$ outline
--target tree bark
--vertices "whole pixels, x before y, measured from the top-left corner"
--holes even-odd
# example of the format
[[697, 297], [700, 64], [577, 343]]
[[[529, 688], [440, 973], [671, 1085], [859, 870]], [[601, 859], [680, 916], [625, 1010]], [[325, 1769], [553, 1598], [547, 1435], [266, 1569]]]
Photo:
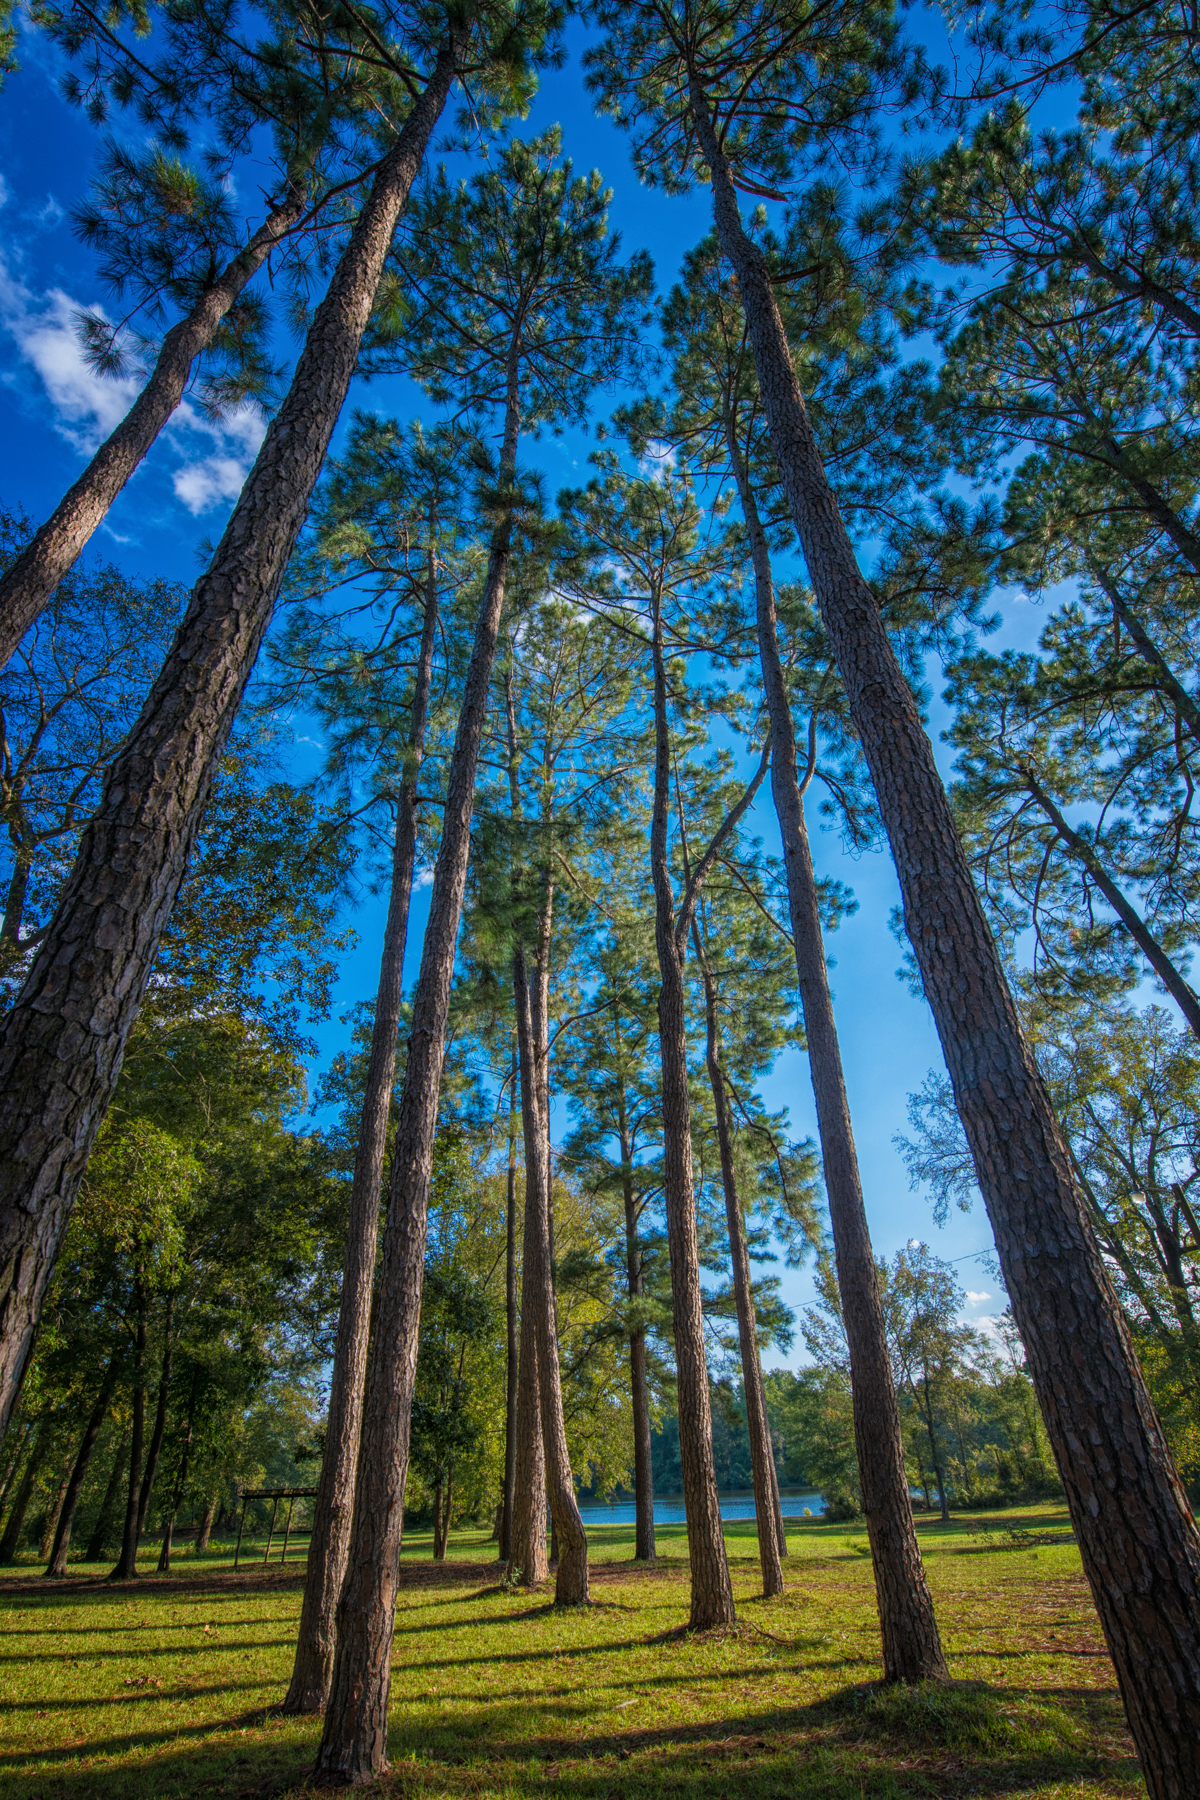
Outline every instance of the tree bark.
[[522, 1278], [522, 1316], [533, 1316], [536, 1336], [536, 1360], [547, 1491], [559, 1551], [555, 1598], [559, 1605], [582, 1605], [588, 1602], [587, 1540], [575, 1494], [565, 1430], [551, 1266], [548, 1159], [545, 1100], [539, 1065], [545, 1066], [548, 1056], [546, 1041], [549, 929], [552, 889], [548, 883], [539, 921], [539, 952], [535, 966], [535, 994], [531, 994], [524, 949], [519, 940], [514, 951], [514, 997], [517, 1019], [526, 1169], [526, 1199]]
[[514, 1494], [509, 1564], [510, 1572], [518, 1571], [523, 1586], [537, 1587], [548, 1575], [546, 1536], [547, 1495], [537, 1358], [537, 1327], [533, 1310], [522, 1307], [520, 1326]]
[[747, 1242], [736, 1178], [732, 1132], [722, 1066], [715, 982], [697, 926], [693, 923], [693, 939], [703, 978], [706, 1018], [706, 1060], [713, 1097], [734, 1287], [755, 1503], [756, 1524], [764, 1598], [781, 1593], [784, 1588], [774, 1492], [771, 1476], [773, 1460], [766, 1410]]
[[14, 1562], [26, 1516], [36, 1481], [50, 1448], [50, 1436], [47, 1427], [44, 1423], [32, 1447], [0, 1540], [0, 1565], [7, 1566]]
[[808, 420], [764, 259], [742, 230], [734, 187], [699, 86], [693, 82], [693, 110], [712, 181], [720, 244], [737, 272], [773, 449], [891, 843], [913, 945], [996, 1238], [999, 1258], [1152, 1800], [1187, 1800], [1200, 1791], [1200, 1539], [1097, 1246], [1048, 1094], [1026, 1041], [911, 691], [899, 667], [873, 594], [861, 576]]
[[273, 421], [212, 562], [196, 587], [166, 662], [125, 745], [108, 772], [98, 808], [83, 835], [76, 862], [21, 994], [5, 1019], [0, 1051], [0, 1431], [18, 1392], [32, 1333], [96, 1131], [107, 1108], [161, 934], [175, 900], [217, 765], [269, 619], [356, 364], [360, 343], [395, 227], [455, 75], [455, 50], [448, 43], [390, 154], [385, 158], [307, 337], [288, 395]]
[[92, 1455], [110, 1407], [118, 1376], [120, 1359], [115, 1351], [110, 1360], [92, 1411], [88, 1419], [75, 1461], [70, 1474], [57, 1521], [46, 1573], [47, 1577], [60, 1577], [66, 1574], [68, 1552], [74, 1516]]
[[[635, 1561], [655, 1561], [656, 1555], [654, 1520], [654, 1494], [646, 1335], [644, 1325], [638, 1323], [630, 1333], [629, 1346], [634, 1445], [635, 1521]], [[620, 1078], [618, 1104], [619, 1141], [621, 1150], [628, 1296], [636, 1308], [643, 1293], [642, 1251], [638, 1233], [638, 1217], [632, 1173], [633, 1146], [629, 1134], [624, 1076]]]
[[403, 989], [403, 972], [417, 841], [417, 782], [423, 756], [439, 610], [436, 574], [431, 557], [408, 733], [409, 753], [397, 798], [389, 906], [385, 926], [374, 1021], [350, 1199], [346, 1261], [332, 1368], [324, 1455], [315, 1503], [296, 1655], [283, 1713], [321, 1712], [326, 1704], [333, 1667], [337, 1603], [345, 1576], [359, 1448], [387, 1131], [393, 1092]]
[[132, 1402], [132, 1423], [125, 1520], [122, 1547], [117, 1564], [111, 1572], [110, 1579], [128, 1579], [136, 1576], [136, 1566], [145, 1418], [145, 1366], [147, 1327], [147, 1303], [144, 1283], [140, 1271], [135, 1280], [134, 1301], [136, 1315]]
[[506, 1385], [504, 1486], [498, 1537], [498, 1554], [501, 1562], [511, 1567], [517, 1448], [517, 1419], [519, 1384], [520, 1331], [517, 1289], [516, 1230], [516, 1120], [519, 1074], [517, 1049], [514, 1042], [510, 1072], [510, 1096], [506, 1200], [505, 1304], [506, 1308]]
[[181, 1453], [180, 1465], [170, 1506], [165, 1517], [157, 1573], [169, 1573], [171, 1564], [173, 1531], [174, 1523], [185, 1492], [190, 1463], [195, 1413], [195, 1389], [193, 1386], [192, 1397], [188, 1411], [185, 1437]]
[[274, 248], [298, 222], [304, 211], [304, 194], [293, 187], [284, 203], [274, 208], [243, 249], [207, 287], [190, 313], [166, 333], [150, 376], [123, 420], [113, 431], [20, 556], [0, 578], [0, 668], [7, 664], [23, 637], [47, 604], [180, 402], [196, 358], [208, 347], [233, 304]]
[[58, 1522], [70, 1479], [71, 1464], [69, 1460], [62, 1469], [57, 1486], [47, 1506], [43, 1521], [41, 1538], [38, 1551], [39, 1560], [45, 1561], [49, 1559], [54, 1541]]
[[701, 1630], [735, 1622], [735, 1609], [723, 1534], [713, 1455], [711, 1409], [704, 1332], [693, 1179], [684, 976], [685, 939], [679, 942], [668, 853], [668, 822], [670, 798], [670, 746], [660, 602], [655, 598], [653, 629], [655, 738], [655, 777], [651, 840], [652, 872], [656, 906], [656, 942], [661, 982], [658, 1006], [662, 1077], [663, 1183], [668, 1232], [677, 1379], [679, 1440], [691, 1577], [690, 1628]]
[[817, 886], [806, 827], [794, 727], [778, 642], [775, 596], [768, 545], [741, 450], [728, 420], [727, 439], [750, 542], [755, 577], [757, 630], [765, 693], [772, 730], [772, 790], [784, 854], [790, 917], [835, 1252], [839, 1292], [850, 1358], [855, 1441], [872, 1557], [886, 1681], [945, 1679], [948, 1672], [913, 1521], [900, 1418], [853, 1133], [824, 947]]
[[128, 1434], [124, 1432], [115, 1446], [109, 1477], [92, 1532], [84, 1553], [84, 1560], [89, 1563], [101, 1560], [105, 1553], [112, 1527], [113, 1514], [117, 1498], [128, 1445]]
[[[391, 1190], [385, 1228], [373, 1353], [368, 1371], [348, 1570], [337, 1613], [338, 1640], [324, 1732], [316, 1763], [316, 1779], [332, 1786], [372, 1779], [385, 1764], [390, 1665], [426, 1241], [428, 1199], [451, 984], [469, 854], [475, 780], [504, 596], [512, 532], [511, 512], [506, 508], [493, 531], [487, 575], [448, 778], [443, 824], [413, 1011], [393, 1149]], [[518, 417], [515, 365], [510, 374], [501, 480], [510, 483], [515, 471]]]

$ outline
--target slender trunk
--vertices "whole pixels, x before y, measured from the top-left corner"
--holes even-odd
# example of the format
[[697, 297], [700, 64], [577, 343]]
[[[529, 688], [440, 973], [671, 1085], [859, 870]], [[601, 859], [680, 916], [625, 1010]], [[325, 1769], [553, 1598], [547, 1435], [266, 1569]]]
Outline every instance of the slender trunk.
[[84, 1553], [84, 1561], [90, 1563], [101, 1560], [105, 1554], [112, 1530], [115, 1510], [129, 1442], [128, 1434], [124, 1432], [114, 1448], [113, 1459], [108, 1480], [93, 1529]]
[[173, 1346], [172, 1335], [174, 1304], [174, 1296], [169, 1294], [166, 1305], [164, 1327], [164, 1346], [156, 1402], [155, 1417], [143, 1475], [139, 1488], [137, 1516], [137, 1540], [143, 1534], [163, 1441], [171, 1389], [172, 1354]]
[[443, 1517], [443, 1482], [439, 1479], [435, 1485], [434, 1494], [433, 1557], [435, 1561], [442, 1560], [444, 1556]]
[[13, 845], [13, 862], [5, 902], [3, 919], [0, 923], [0, 951], [6, 946], [12, 952], [20, 945], [20, 932], [36, 840], [23, 806], [18, 801], [9, 819], [9, 835]]
[[651, 851], [656, 910], [656, 942], [661, 981], [658, 1009], [662, 1075], [663, 1185], [667, 1219], [677, 1378], [679, 1439], [691, 1576], [690, 1627], [701, 1630], [734, 1622], [735, 1610], [722, 1527], [713, 1455], [711, 1411], [704, 1332], [693, 1179], [684, 974], [684, 949], [677, 934], [674, 895], [668, 859], [668, 817], [670, 798], [670, 748], [662, 627], [656, 600], [653, 637], [655, 733], [655, 779]]
[[12, 1436], [9, 1459], [0, 1484], [0, 1516], [8, 1500], [9, 1494], [16, 1480], [32, 1434], [33, 1426], [24, 1423]]
[[740, 447], [730, 427], [727, 437], [752, 551], [760, 659], [772, 732], [772, 791], [783, 846], [796, 965], [821, 1144], [840, 1295], [850, 1355], [855, 1442], [872, 1555], [886, 1681], [940, 1679], [948, 1673], [915, 1530], [905, 1466], [901, 1423], [854, 1140], [825, 954], [817, 888], [806, 827], [794, 728], [778, 642], [776, 608], [769, 549]]
[[0, 579], [0, 668], [7, 664], [24, 635], [42, 611], [179, 404], [196, 358], [213, 340], [223, 319], [269, 254], [303, 216], [304, 194], [293, 187], [284, 203], [274, 208], [246, 245], [205, 290], [189, 314], [166, 333], [150, 376], [126, 416], [101, 446], [36, 536]]
[[941, 1518], [943, 1522], [950, 1523], [950, 1517], [943, 1459], [939, 1447], [935, 1427], [928, 1371], [926, 1367], [922, 1372], [922, 1382], [924, 1397], [923, 1405], [918, 1401], [919, 1408], [923, 1414], [924, 1422], [930, 1445], [931, 1460], [938, 1489]]
[[[772, 1500], [779, 1553], [781, 1558], [786, 1558], [789, 1554], [786, 1538], [786, 1531], [782, 1512], [781, 1497], [775, 1460], [773, 1439], [768, 1418], [767, 1431], [768, 1466], [772, 1495]], [[764, 1412], [766, 1407], [764, 1398]]]
[[0, 1540], [0, 1565], [6, 1566], [14, 1563], [34, 1487], [50, 1448], [50, 1436], [47, 1425], [43, 1424], [29, 1456]]
[[530, 993], [525, 955], [519, 941], [514, 952], [514, 996], [517, 1018], [526, 1168], [526, 1197], [522, 1281], [522, 1316], [531, 1315], [535, 1322], [538, 1387], [548, 1498], [559, 1552], [556, 1586], [556, 1604], [581, 1605], [588, 1602], [587, 1540], [574, 1491], [563, 1412], [551, 1264], [548, 1164], [545, 1123], [538, 1064], [546, 1055], [546, 952], [548, 948], [550, 892], [549, 883], [542, 911], [538, 961], [535, 965], [535, 995]]
[[546, 1521], [547, 1505], [546, 1478], [537, 1359], [537, 1330], [534, 1309], [522, 1305], [520, 1324], [514, 1489], [509, 1559], [509, 1571], [518, 1571], [523, 1586], [536, 1587], [547, 1578]]
[[47, 1506], [42, 1525], [42, 1532], [38, 1550], [39, 1560], [47, 1561], [50, 1556], [56, 1533], [57, 1525], [69, 1483], [71, 1465], [69, 1460], [62, 1470], [52, 1496]]
[[92, 1455], [110, 1407], [118, 1376], [120, 1359], [115, 1351], [111, 1358], [91, 1413], [88, 1419], [75, 1461], [71, 1470], [57, 1522], [46, 1571], [47, 1577], [60, 1577], [66, 1574], [68, 1552], [74, 1516]]
[[511, 1064], [506, 1203], [505, 1298], [506, 1312], [506, 1386], [504, 1486], [499, 1537], [499, 1559], [508, 1566], [513, 1561], [512, 1544], [516, 1472], [520, 1342], [517, 1288], [516, 1231], [516, 1123], [518, 1071], [516, 1046], [514, 1042]]
[[1145, 663], [1158, 673], [1162, 690], [1166, 693], [1194, 739], [1200, 743], [1200, 705], [1184, 687], [1137, 615], [1129, 606], [1118, 586], [1104, 569], [1097, 564], [1089, 563], [1090, 573], [1109, 601], [1121, 625], [1127, 633]]
[[185, 1490], [189, 1470], [196, 1405], [194, 1388], [188, 1411], [185, 1436], [181, 1454], [180, 1465], [171, 1502], [164, 1521], [162, 1541], [157, 1573], [169, 1573], [171, 1564], [173, 1527]]
[[145, 1420], [145, 1361], [147, 1330], [147, 1308], [144, 1282], [140, 1273], [135, 1279], [134, 1300], [136, 1316], [132, 1404], [132, 1424], [124, 1533], [121, 1552], [116, 1566], [111, 1573], [111, 1579], [127, 1579], [136, 1576], [139, 1513]]
[[451, 1510], [453, 1499], [453, 1460], [448, 1458], [443, 1508], [441, 1556], [442, 1561], [446, 1558], [451, 1527]]
[[[650, 1407], [645, 1328], [639, 1321], [630, 1333], [629, 1345], [634, 1447], [635, 1521], [635, 1560], [654, 1561], [656, 1556]], [[618, 1104], [625, 1228], [628, 1295], [633, 1307], [638, 1308], [643, 1291], [641, 1246], [638, 1235], [638, 1218], [632, 1174], [633, 1147], [629, 1137], [624, 1079], [620, 1079]]]
[[773, 1466], [763, 1384], [747, 1242], [736, 1180], [732, 1133], [722, 1067], [715, 981], [701, 940], [698, 924], [693, 924], [693, 939], [703, 977], [706, 1013], [706, 1060], [713, 1097], [733, 1276], [751, 1460], [757, 1532], [764, 1598], [781, 1593], [784, 1587], [774, 1491], [771, 1476]]
[[[317, 1778], [329, 1783], [363, 1781], [375, 1776], [385, 1761], [390, 1667], [426, 1239], [428, 1197], [453, 968], [469, 856], [475, 780], [504, 596], [512, 532], [511, 512], [505, 509], [493, 532], [488, 569], [448, 779], [441, 836], [413, 1011], [392, 1156], [392, 1181], [384, 1237], [373, 1353], [368, 1371], [348, 1570], [337, 1612], [338, 1640], [325, 1728], [316, 1763]], [[515, 364], [510, 370], [501, 480], [510, 483], [515, 472], [518, 416]]]
[[108, 771], [97, 810], [85, 830], [75, 864], [21, 994], [5, 1018], [0, 1038], [0, 1431], [18, 1392], [34, 1328], [96, 1131], [105, 1114], [163, 928], [171, 913], [205, 803], [357, 361], [358, 350], [396, 223], [454, 78], [455, 54], [445, 47], [393, 150], [386, 156], [307, 337], [288, 395], [272, 423], [217, 551], [193, 593], [170, 653], [124, 746]]
[[335, 1643], [337, 1602], [345, 1576], [360, 1438], [387, 1129], [393, 1092], [403, 989], [403, 971], [417, 842], [417, 780], [423, 757], [438, 619], [438, 589], [431, 555], [408, 735], [408, 758], [398, 794], [389, 904], [385, 926], [374, 1021], [350, 1200], [346, 1259], [332, 1369], [324, 1455], [315, 1502], [297, 1647], [291, 1682], [282, 1709], [285, 1713], [322, 1712], [328, 1697]]
[[1020, 773], [1030, 795], [1037, 803], [1070, 855], [1085, 868], [1107, 903], [1119, 919], [1177, 1005], [1192, 1033], [1200, 1038], [1200, 998], [1168, 956], [1143, 919], [1108, 873], [1093, 845], [1070, 826], [1054, 801], [1031, 769], [1023, 768]]
[[1087, 1572], [1152, 1800], [1186, 1800], [1200, 1791], [1200, 1540], [1095, 1240], [1048, 1094], [1024, 1036], [912, 694], [895, 657], [877, 603], [861, 574], [816, 446], [761, 253], [742, 231], [735, 191], [697, 83], [692, 97], [703, 151], [712, 173], [715, 217], [722, 247], [735, 269], [748, 322], [771, 442], [890, 840], [913, 944], [996, 1238], [1000, 1263], [1062, 1478]]
[[200, 1556], [207, 1552], [213, 1524], [217, 1509], [217, 1498], [213, 1495], [206, 1503], [199, 1527], [195, 1549], [195, 1555]]

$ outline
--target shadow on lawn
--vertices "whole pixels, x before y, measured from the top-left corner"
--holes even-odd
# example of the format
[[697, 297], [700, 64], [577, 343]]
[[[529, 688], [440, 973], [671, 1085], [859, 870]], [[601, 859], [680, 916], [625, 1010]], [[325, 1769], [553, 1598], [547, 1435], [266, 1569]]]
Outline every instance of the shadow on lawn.
[[[1019, 1795], [1048, 1782], [1104, 1781], [1107, 1793], [1133, 1793], [1140, 1784], [1115, 1697], [1062, 1687], [1052, 1693], [955, 1683], [921, 1689], [884, 1690], [877, 1684], [856, 1684], [816, 1703], [727, 1715], [689, 1725], [613, 1724], [584, 1735], [522, 1735], [529, 1698], [454, 1722], [395, 1724], [390, 1734], [391, 1770], [375, 1790], [384, 1797], [504, 1795], [511, 1800], [754, 1800], [871, 1800]], [[0, 1773], [2, 1800], [274, 1800], [309, 1793], [306, 1777], [315, 1748], [317, 1721], [305, 1741], [231, 1742], [219, 1734], [265, 1721], [257, 1712], [179, 1734], [164, 1751], [120, 1768], [41, 1768]], [[560, 1704], [542, 1707], [577, 1725], [580, 1705], [564, 1696]], [[153, 1750], [153, 1734], [140, 1744]]]

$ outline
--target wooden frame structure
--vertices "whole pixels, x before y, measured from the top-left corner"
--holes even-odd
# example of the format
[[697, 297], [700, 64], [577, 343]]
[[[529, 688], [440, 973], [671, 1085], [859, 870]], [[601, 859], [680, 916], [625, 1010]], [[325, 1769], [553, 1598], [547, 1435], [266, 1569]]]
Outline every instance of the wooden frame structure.
[[287, 1499], [289, 1503], [285, 1527], [283, 1548], [281, 1554], [281, 1563], [285, 1562], [290, 1534], [295, 1498], [314, 1497], [318, 1491], [316, 1487], [285, 1487], [272, 1489], [250, 1490], [243, 1491], [235, 1556], [234, 1569], [238, 1568], [247, 1504], [252, 1499], [271, 1499], [273, 1503], [271, 1519], [263, 1562], [267, 1562], [270, 1556], [280, 1500]]

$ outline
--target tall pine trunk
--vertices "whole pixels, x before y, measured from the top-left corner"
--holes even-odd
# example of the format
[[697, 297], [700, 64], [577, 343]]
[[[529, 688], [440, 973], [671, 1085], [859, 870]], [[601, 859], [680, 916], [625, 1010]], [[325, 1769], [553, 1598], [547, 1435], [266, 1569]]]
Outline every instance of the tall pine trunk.
[[763, 256], [742, 229], [736, 193], [698, 82], [692, 81], [696, 125], [713, 180], [714, 209], [721, 246], [738, 276], [772, 446], [887, 830], [904, 900], [905, 917], [995, 1236], [1002, 1269], [1152, 1800], [1190, 1800], [1200, 1789], [1200, 1539], [1101, 1257], [1050, 1100], [1023, 1032], [911, 691], [894, 655], [876, 600], [860, 572], [812, 432]]
[[713, 1097], [733, 1278], [750, 1449], [757, 1532], [764, 1597], [780, 1594], [784, 1586], [774, 1484], [772, 1480], [773, 1456], [767, 1417], [746, 1235], [736, 1181], [733, 1140], [721, 1056], [716, 984], [696, 925], [692, 932], [704, 983], [706, 1018], [706, 1061]]
[[517, 1456], [517, 1418], [519, 1383], [520, 1328], [517, 1286], [516, 1227], [516, 1184], [517, 1154], [516, 1125], [519, 1073], [515, 1043], [510, 1073], [510, 1096], [506, 1192], [505, 1303], [506, 1313], [506, 1380], [504, 1486], [498, 1538], [499, 1560], [509, 1566], [512, 1561], [512, 1538]]
[[174, 1296], [169, 1294], [166, 1304], [164, 1326], [164, 1346], [156, 1399], [155, 1418], [138, 1496], [137, 1519], [137, 1539], [141, 1541], [157, 1471], [164, 1436], [171, 1385], [172, 1368]]
[[426, 595], [408, 735], [408, 756], [397, 799], [389, 905], [385, 926], [374, 1021], [349, 1208], [347, 1250], [332, 1371], [324, 1454], [315, 1503], [296, 1656], [283, 1712], [321, 1712], [327, 1700], [335, 1646], [336, 1608], [346, 1570], [360, 1435], [387, 1130], [393, 1090], [403, 988], [403, 969], [417, 842], [417, 779], [423, 755], [438, 618], [437, 570], [430, 550]]
[[7, 664], [27, 630], [41, 613], [180, 402], [196, 358], [208, 347], [235, 301], [275, 247], [299, 221], [304, 209], [304, 194], [293, 187], [284, 203], [274, 208], [243, 249], [206, 288], [189, 314], [166, 333], [151, 373], [126, 416], [95, 453], [91, 461], [20, 556], [0, 578], [0, 669]]
[[873, 1563], [886, 1681], [940, 1679], [948, 1674], [912, 1515], [899, 1411], [854, 1140], [824, 948], [817, 888], [806, 827], [795, 735], [778, 642], [775, 596], [767, 542], [741, 451], [728, 420], [727, 439], [749, 537], [755, 577], [757, 629], [765, 693], [772, 730], [772, 791], [782, 842], [798, 980], [818, 1122], [842, 1310], [850, 1356], [855, 1440]]
[[[337, 1617], [337, 1646], [324, 1732], [315, 1767], [318, 1780], [352, 1783], [374, 1778], [386, 1760], [387, 1707], [427, 1228], [427, 1210], [451, 984], [469, 855], [476, 773], [503, 604], [512, 532], [511, 514], [506, 508], [493, 532], [486, 580], [448, 777], [443, 824], [412, 1017], [392, 1155], [392, 1180], [383, 1246], [373, 1350], [368, 1369], [350, 1551]], [[510, 484], [515, 474], [518, 419], [517, 368], [510, 363], [501, 481]]]
[[546, 1032], [549, 931], [549, 912], [552, 890], [548, 887], [542, 911], [534, 987], [531, 995], [524, 950], [519, 942], [514, 953], [514, 999], [517, 1013], [526, 1171], [526, 1202], [523, 1253], [522, 1314], [533, 1316], [536, 1341], [537, 1372], [547, 1492], [557, 1543], [556, 1604], [582, 1605], [588, 1601], [587, 1541], [574, 1490], [564, 1419], [551, 1262], [548, 1146], [546, 1096], [541, 1071], [547, 1060]]
[[81, 1441], [70, 1475], [57, 1521], [46, 1573], [47, 1577], [60, 1577], [66, 1574], [68, 1553], [74, 1516], [92, 1455], [109, 1410], [118, 1377], [120, 1361], [119, 1353], [113, 1352]]
[[455, 48], [446, 45], [393, 150], [385, 157], [308, 335], [290, 389], [269, 430], [212, 562], [193, 593], [169, 655], [135, 725], [107, 775], [98, 809], [84, 831], [76, 861], [23, 989], [0, 1035], [0, 1433], [16, 1399], [38, 1315], [96, 1132], [103, 1120], [164, 926], [174, 904], [215, 771], [267, 625], [347, 390], [393, 232], [455, 76]]
[[735, 1610], [722, 1527], [713, 1454], [710, 1392], [705, 1347], [693, 1177], [684, 977], [685, 940], [679, 941], [668, 852], [668, 824], [670, 797], [670, 747], [662, 627], [656, 598], [653, 634], [655, 736], [655, 778], [651, 841], [652, 872], [656, 906], [656, 942], [661, 981], [658, 1009], [662, 1077], [663, 1189], [667, 1220], [677, 1380], [679, 1440], [691, 1577], [690, 1627], [704, 1629], [734, 1622]]
[[141, 1491], [146, 1402], [145, 1371], [147, 1326], [147, 1303], [144, 1281], [139, 1270], [134, 1283], [135, 1331], [132, 1395], [132, 1419], [124, 1530], [121, 1551], [117, 1564], [111, 1572], [110, 1579], [128, 1579], [136, 1576], [140, 1495]]
[[[645, 1326], [638, 1320], [630, 1333], [629, 1344], [632, 1418], [634, 1443], [635, 1560], [655, 1561], [654, 1498], [649, 1389]], [[624, 1075], [619, 1078], [618, 1122], [621, 1156], [626, 1252], [627, 1290], [630, 1301], [636, 1309], [643, 1294], [643, 1256], [638, 1230], [638, 1216], [632, 1171], [633, 1148], [629, 1133]]]

